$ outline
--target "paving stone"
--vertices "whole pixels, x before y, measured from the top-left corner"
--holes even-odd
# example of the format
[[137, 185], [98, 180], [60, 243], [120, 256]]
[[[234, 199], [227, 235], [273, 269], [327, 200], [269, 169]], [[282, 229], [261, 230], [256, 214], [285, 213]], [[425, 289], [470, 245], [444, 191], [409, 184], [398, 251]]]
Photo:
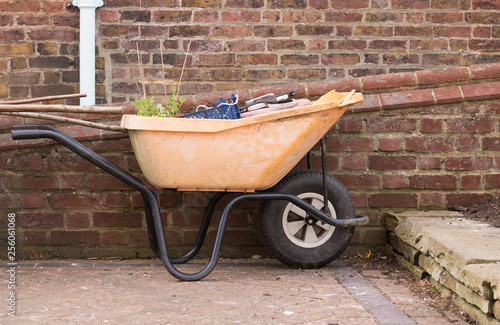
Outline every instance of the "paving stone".
[[456, 287], [456, 293], [465, 300], [469, 303], [477, 307], [482, 311], [487, 314], [493, 314], [493, 301], [484, 298], [468, 288], [464, 284], [458, 283]]
[[395, 234], [402, 240], [417, 248], [423, 253], [435, 259], [438, 263], [452, 274], [457, 279], [461, 282], [466, 283], [463, 272], [465, 266], [469, 264], [490, 263], [500, 262], [500, 229], [468, 220], [459, 218], [421, 218], [421, 219], [410, 217], [401, 222], [395, 230]]
[[500, 300], [500, 263], [493, 263], [491, 264], [478, 264], [468, 265], [464, 267], [464, 275], [468, 280], [466, 284], [469, 288], [478, 293], [487, 299], [491, 299]]

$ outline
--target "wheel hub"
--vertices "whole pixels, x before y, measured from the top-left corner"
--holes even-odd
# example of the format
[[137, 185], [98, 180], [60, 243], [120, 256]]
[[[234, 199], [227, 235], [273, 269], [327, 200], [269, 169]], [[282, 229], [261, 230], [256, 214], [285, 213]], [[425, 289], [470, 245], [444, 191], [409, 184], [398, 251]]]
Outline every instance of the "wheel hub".
[[[296, 245], [303, 248], [312, 248], [319, 247], [331, 238], [335, 229], [335, 227], [323, 222], [324, 221], [319, 220], [311, 214], [290, 203], [289, 203], [285, 209], [282, 218], [282, 223], [285, 234], [290, 241]], [[317, 193], [306, 192], [296, 196], [312, 205], [315, 209], [322, 210], [324, 207], [323, 200], [323, 196]], [[336, 218], [335, 210], [329, 201], [327, 212], [332, 218]]]

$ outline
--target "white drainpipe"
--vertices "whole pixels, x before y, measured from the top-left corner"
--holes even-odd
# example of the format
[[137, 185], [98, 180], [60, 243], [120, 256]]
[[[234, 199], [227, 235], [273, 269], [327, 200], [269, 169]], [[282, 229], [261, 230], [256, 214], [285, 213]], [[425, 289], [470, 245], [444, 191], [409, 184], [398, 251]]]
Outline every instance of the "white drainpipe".
[[95, 11], [97, 7], [103, 6], [103, 0], [72, 0], [72, 4], [80, 8], [80, 42], [79, 46], [80, 52], [79, 56], [80, 66], [80, 71], [79, 75], [80, 79], [80, 93], [85, 93], [88, 95], [80, 99], [80, 105], [95, 105]]

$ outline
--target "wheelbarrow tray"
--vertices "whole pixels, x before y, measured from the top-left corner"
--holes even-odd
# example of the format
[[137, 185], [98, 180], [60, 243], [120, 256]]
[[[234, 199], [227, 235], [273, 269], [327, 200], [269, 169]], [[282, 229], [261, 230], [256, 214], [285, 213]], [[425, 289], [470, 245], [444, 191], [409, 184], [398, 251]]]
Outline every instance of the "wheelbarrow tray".
[[192, 119], [145, 117], [124, 114], [120, 126], [127, 128], [135, 155], [146, 179], [154, 186], [161, 189], [175, 189], [181, 191], [216, 191], [249, 192], [270, 188], [286, 175], [328, 131], [344, 113], [349, 106], [362, 101], [363, 97], [361, 93], [339, 93], [331, 90], [312, 105], [274, 112], [236, 120]]

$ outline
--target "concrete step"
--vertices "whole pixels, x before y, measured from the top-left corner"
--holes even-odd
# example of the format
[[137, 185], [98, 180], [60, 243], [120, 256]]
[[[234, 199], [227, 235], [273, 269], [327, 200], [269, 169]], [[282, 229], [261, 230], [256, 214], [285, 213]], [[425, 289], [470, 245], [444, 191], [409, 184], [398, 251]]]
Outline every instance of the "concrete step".
[[446, 294], [452, 295], [456, 303], [475, 320], [480, 324], [500, 324], [500, 229], [488, 225], [463, 218], [460, 213], [448, 211], [391, 211], [386, 214], [386, 223], [391, 245], [400, 260], [417, 276], [429, 276], [437, 289]]

